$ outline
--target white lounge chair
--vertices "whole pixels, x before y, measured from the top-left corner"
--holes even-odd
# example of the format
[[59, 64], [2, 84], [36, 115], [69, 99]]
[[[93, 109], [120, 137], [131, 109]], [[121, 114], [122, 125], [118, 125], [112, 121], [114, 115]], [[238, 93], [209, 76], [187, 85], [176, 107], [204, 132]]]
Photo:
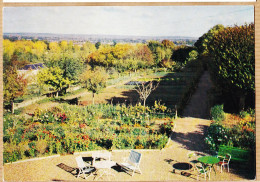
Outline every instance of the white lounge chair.
[[[90, 166], [90, 165], [87, 166], [84, 161], [83, 162], [82, 156], [78, 156], [77, 158], [76, 156], [76, 160], [79, 170], [79, 174], [78, 172], [77, 178], [81, 175], [83, 174], [85, 179], [86, 179], [93, 174], [91, 173], [93, 172], [95, 168], [91, 167]], [[88, 177], [86, 177], [85, 173], [89, 173]]]
[[132, 171], [132, 175], [130, 176], [133, 176], [135, 171], [138, 170], [141, 175], [142, 173], [140, 169], [141, 153], [139, 153], [135, 151], [131, 150], [130, 154], [127, 160], [123, 163], [119, 164], [123, 170], [127, 171], [130, 170]]

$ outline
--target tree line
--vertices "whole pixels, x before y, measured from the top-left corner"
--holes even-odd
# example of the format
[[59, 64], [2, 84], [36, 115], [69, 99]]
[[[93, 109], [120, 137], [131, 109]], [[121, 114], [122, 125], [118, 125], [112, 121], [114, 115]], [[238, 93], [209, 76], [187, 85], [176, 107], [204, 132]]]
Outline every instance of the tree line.
[[19, 75], [17, 71], [26, 65], [34, 63], [44, 63], [45, 68], [41, 69], [35, 78], [40, 90], [48, 90], [51, 88], [56, 91], [57, 97], [60, 92], [66, 90], [72, 84], [84, 84], [93, 94], [97, 93], [105, 87], [106, 81], [111, 73], [116, 72], [121, 73], [127, 71], [135, 71], [139, 69], [165, 68], [172, 71], [180, 68], [188, 61], [196, 58], [198, 55], [194, 48], [183, 46], [178, 46], [168, 39], [161, 42], [155, 41], [149, 41], [148, 43], [128, 44], [115, 43], [112, 45], [97, 43], [86, 42], [81, 45], [76, 44], [71, 41], [50, 42], [44, 41], [18, 40], [11, 41], [5, 38], [3, 43], [4, 47], [3, 57], [4, 61], [4, 77], [9, 78], [4, 80], [4, 101], [13, 105], [15, 98], [23, 95], [26, 91], [28, 81], [23, 75]]

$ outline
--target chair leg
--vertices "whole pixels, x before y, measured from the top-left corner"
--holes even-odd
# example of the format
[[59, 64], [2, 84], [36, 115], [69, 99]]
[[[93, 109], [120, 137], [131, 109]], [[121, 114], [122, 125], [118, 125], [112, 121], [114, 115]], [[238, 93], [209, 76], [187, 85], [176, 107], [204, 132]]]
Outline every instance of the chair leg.
[[78, 178], [80, 176], [81, 172], [81, 170], [79, 170], [77, 177]]
[[132, 173], [132, 177], [134, 175], [135, 169], [134, 169]]

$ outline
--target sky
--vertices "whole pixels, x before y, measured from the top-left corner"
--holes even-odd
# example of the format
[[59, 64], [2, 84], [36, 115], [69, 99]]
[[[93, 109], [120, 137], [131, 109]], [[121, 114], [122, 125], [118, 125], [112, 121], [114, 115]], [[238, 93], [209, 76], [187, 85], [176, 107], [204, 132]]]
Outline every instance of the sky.
[[242, 24], [254, 22], [254, 6], [84, 6], [78, 7], [65, 6], [61, 7], [5, 7], [3, 13], [3, 29], [4, 33], [16, 33], [20, 32], [33, 33], [51, 33], [70, 34], [125, 35], [144, 36], [182, 36], [199, 37], [205, 33], [215, 25], [222, 24], [225, 26], [242, 25]]

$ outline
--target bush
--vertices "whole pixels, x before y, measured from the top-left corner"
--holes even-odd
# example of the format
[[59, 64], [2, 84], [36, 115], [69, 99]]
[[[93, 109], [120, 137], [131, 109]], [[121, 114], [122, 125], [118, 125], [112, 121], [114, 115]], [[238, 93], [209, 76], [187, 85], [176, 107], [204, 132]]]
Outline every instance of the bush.
[[255, 149], [255, 118], [250, 118], [249, 121], [247, 117], [245, 118], [240, 118], [241, 120], [238, 124], [227, 127], [226, 127], [219, 123], [215, 122], [212, 123], [208, 129], [208, 133], [206, 138], [205, 139], [205, 143], [209, 145], [210, 149], [217, 151], [220, 145], [224, 145], [229, 146], [236, 147], [244, 149], [248, 149], [253, 150]]
[[212, 107], [210, 111], [212, 120], [216, 121], [217, 122], [223, 121], [225, 118], [225, 114], [223, 109], [223, 105], [217, 105], [213, 107]]

